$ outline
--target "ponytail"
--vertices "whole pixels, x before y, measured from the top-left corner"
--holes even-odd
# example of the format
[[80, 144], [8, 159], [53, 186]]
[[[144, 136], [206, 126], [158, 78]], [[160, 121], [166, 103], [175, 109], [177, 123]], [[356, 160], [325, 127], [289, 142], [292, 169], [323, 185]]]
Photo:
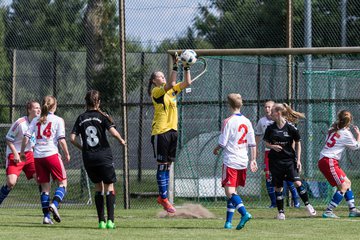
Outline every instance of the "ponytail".
[[40, 118], [39, 121], [42, 124], [46, 123], [47, 119], [47, 116], [50, 111], [51, 110], [56, 106], [57, 102], [55, 97], [51, 96], [45, 96], [42, 101], [41, 112]]
[[339, 130], [343, 128], [347, 127], [351, 124], [352, 120], [352, 115], [350, 111], [346, 110], [341, 110], [337, 115], [337, 119], [332, 125], [329, 131], [329, 133], [337, 132]]
[[96, 90], [89, 90], [86, 94], [85, 98], [86, 104], [86, 108], [89, 109], [93, 109], [97, 111], [105, 117], [113, 124], [114, 124], [114, 122], [112, 118], [107, 114], [100, 110], [99, 105], [98, 105], [100, 101], [100, 92]]
[[300, 118], [305, 118], [305, 117], [304, 113], [301, 113], [293, 110], [289, 105], [285, 103], [281, 103], [281, 104], [278, 103], [274, 105], [275, 112], [276, 111], [280, 111], [283, 117], [288, 121], [292, 123], [297, 123]]
[[150, 77], [148, 83], [147, 91], [149, 96], [151, 96], [151, 89], [153, 84], [153, 80], [156, 78], [156, 74], [159, 72], [153, 72]]

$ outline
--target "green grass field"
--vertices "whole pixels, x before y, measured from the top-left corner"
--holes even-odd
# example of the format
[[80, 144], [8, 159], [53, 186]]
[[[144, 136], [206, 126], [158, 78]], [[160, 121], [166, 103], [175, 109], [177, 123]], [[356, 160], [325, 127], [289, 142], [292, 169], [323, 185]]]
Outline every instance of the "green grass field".
[[[346, 208], [337, 209], [337, 213], [342, 219], [323, 219], [319, 216], [315, 218], [306, 217], [305, 209], [286, 209], [287, 220], [279, 221], [274, 218], [277, 210], [271, 209], [248, 209], [254, 217], [241, 231], [223, 229], [224, 219], [224, 209], [209, 209], [216, 217], [212, 219], [191, 219], [169, 218], [158, 218], [157, 214], [162, 210], [158, 208], [129, 210], [116, 209], [116, 229], [97, 229], [97, 221], [95, 208], [74, 210], [61, 208], [62, 222], [50, 226], [42, 224], [41, 209], [0, 208], [1, 218], [0, 222], [1, 228], [0, 239], [9, 239], [13, 240], [22, 239], [74, 239], [78, 240], [83, 239], [199, 239], [296, 239], [327, 239], [359, 239], [359, 230], [360, 219], [348, 218]], [[239, 215], [235, 216], [233, 226], [237, 224]], [[318, 208], [318, 215], [322, 214], [322, 209]]]

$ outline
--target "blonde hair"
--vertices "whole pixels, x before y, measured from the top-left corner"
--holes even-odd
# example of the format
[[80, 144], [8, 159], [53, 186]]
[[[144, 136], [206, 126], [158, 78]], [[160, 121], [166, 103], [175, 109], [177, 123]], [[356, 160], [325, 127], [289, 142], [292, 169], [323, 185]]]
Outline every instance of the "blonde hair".
[[46, 123], [47, 119], [47, 116], [50, 110], [51, 110], [56, 106], [57, 102], [56, 98], [53, 96], [48, 95], [43, 98], [41, 108], [41, 113], [39, 121], [42, 124]]
[[330, 130], [329, 131], [330, 133], [335, 132], [343, 128], [348, 127], [349, 127], [352, 121], [352, 115], [350, 111], [346, 110], [340, 110], [337, 115], [337, 119], [332, 125]]
[[288, 121], [293, 123], [297, 123], [299, 118], [305, 118], [305, 117], [304, 113], [301, 113], [293, 110], [290, 106], [285, 103], [275, 103], [273, 107], [276, 112], [280, 112], [283, 117]]
[[241, 95], [236, 93], [229, 93], [227, 97], [229, 105], [231, 106], [231, 108], [235, 109], [239, 109], [243, 106], [242, 99]]

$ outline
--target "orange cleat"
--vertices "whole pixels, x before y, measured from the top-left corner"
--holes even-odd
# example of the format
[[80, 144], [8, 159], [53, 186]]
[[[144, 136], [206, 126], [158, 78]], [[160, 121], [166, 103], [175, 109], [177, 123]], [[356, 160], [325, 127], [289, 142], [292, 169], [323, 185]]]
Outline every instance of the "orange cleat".
[[168, 212], [169, 213], [175, 213], [176, 211], [175, 207], [169, 202], [167, 198], [164, 199], [159, 196], [157, 199], [157, 202], [161, 205], [163, 206], [164, 210]]

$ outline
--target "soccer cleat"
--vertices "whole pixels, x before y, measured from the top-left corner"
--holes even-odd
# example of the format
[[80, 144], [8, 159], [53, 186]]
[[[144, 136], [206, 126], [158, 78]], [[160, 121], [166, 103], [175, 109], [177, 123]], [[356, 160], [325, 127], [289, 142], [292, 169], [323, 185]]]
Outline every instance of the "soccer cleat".
[[311, 204], [309, 204], [305, 206], [310, 216], [315, 216], [316, 215], [316, 211]]
[[236, 228], [236, 230], [238, 230], [242, 229], [245, 225], [252, 217], [253, 216], [249, 213], [247, 211], [245, 215], [241, 217], [240, 221]]
[[341, 218], [336, 215], [331, 211], [325, 211], [322, 215], [323, 218], [331, 218], [336, 219]]
[[164, 199], [159, 196], [157, 199], [157, 202], [161, 205], [163, 206], [164, 210], [168, 212], [169, 213], [175, 213], [176, 211], [176, 210], [173, 206], [168, 200], [167, 198]]
[[227, 229], [232, 229], [232, 223], [230, 222], [225, 222], [224, 228]]
[[349, 215], [349, 217], [360, 217], [360, 211], [359, 210], [355, 208], [356, 209], [350, 210]]
[[115, 224], [111, 221], [113, 220], [108, 220], [106, 224], [106, 228], [109, 229], [115, 229]]
[[61, 222], [61, 218], [59, 214], [58, 210], [54, 203], [51, 203], [49, 206], [49, 210], [53, 215], [54, 220], [57, 222]]
[[100, 221], [98, 225], [98, 228], [101, 229], [106, 229], [107, 227], [105, 222], [104, 221]]
[[279, 220], [285, 220], [285, 214], [283, 213], [278, 213], [277, 218]]
[[52, 220], [50, 220], [52, 219], [48, 217], [44, 217], [43, 222], [43, 224], [47, 224], [50, 225], [54, 224]]

